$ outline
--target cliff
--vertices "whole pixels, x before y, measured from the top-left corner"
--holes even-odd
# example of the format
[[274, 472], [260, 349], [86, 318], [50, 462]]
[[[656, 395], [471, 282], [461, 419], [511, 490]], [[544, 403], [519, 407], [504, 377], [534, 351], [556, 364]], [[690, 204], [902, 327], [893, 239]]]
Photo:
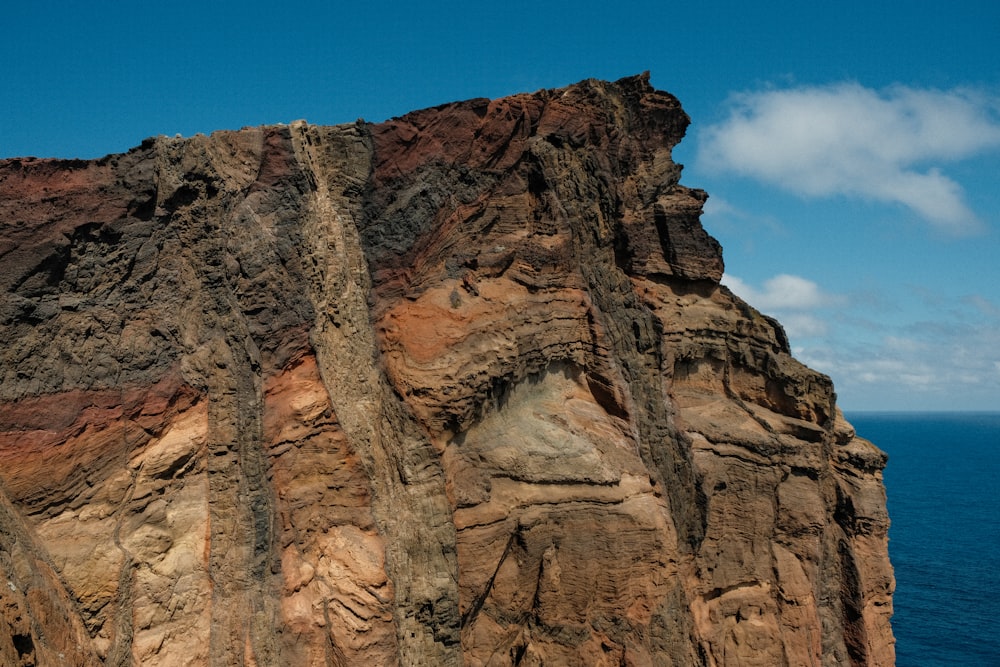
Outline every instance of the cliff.
[[722, 250], [698, 222], [706, 193], [681, 186], [671, 152], [689, 123], [677, 100], [639, 76], [612, 83], [588, 81], [559, 90], [442, 105], [379, 124], [271, 126], [183, 139], [152, 138], [130, 152], [92, 161], [13, 159], [0, 162], [0, 482], [0, 663], [7, 665], [891, 665], [894, 661], [882, 454], [843, 421], [830, 380], [793, 360], [782, 329], [721, 286]]

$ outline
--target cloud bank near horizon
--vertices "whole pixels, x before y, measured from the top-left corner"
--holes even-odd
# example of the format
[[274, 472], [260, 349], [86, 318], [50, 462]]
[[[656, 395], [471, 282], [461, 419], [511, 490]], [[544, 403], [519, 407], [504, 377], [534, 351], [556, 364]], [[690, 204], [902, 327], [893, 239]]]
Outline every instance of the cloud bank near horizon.
[[963, 187], [941, 171], [941, 164], [966, 159], [981, 153], [1000, 150], [1000, 98], [967, 87], [948, 90], [922, 89], [899, 85], [878, 90], [847, 82], [824, 86], [812, 86], [739, 93], [731, 97], [728, 118], [701, 131], [696, 160], [706, 170], [739, 174], [802, 196], [813, 197], [847, 196], [904, 205], [938, 228], [958, 235], [980, 231], [982, 224], [966, 202]]
[[[778, 274], [756, 285], [726, 273], [721, 282], [752, 306], [777, 318], [788, 334], [794, 356], [807, 365], [834, 378], [838, 391], [853, 409], [863, 409], [866, 403], [896, 409], [910, 409], [931, 404], [946, 410], [967, 409], [970, 405], [980, 409], [1000, 387], [1000, 306], [992, 295], [972, 293], [956, 299], [921, 289], [917, 295], [920, 308], [905, 315], [889, 294], [869, 303], [858, 295], [833, 294], [807, 278], [789, 274]], [[896, 317], [884, 317], [885, 309], [893, 310]], [[947, 319], [934, 319], [946, 309]]]

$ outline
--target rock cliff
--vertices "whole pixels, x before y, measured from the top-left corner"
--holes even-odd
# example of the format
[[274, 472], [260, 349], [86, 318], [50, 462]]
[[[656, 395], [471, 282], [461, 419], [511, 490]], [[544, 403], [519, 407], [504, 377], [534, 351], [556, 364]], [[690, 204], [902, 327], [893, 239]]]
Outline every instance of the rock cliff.
[[894, 661], [882, 452], [857, 436], [838, 411], [831, 381], [794, 360], [781, 327], [721, 287], [722, 250], [698, 222], [706, 193], [682, 186], [671, 153], [689, 123], [676, 98], [651, 88], [646, 75], [503, 98], [448, 104], [377, 124], [271, 126], [183, 139], [155, 138], [126, 153], [91, 161], [12, 159], [0, 162], [0, 577], [0, 663], [7, 665], [761, 665], [891, 665]]

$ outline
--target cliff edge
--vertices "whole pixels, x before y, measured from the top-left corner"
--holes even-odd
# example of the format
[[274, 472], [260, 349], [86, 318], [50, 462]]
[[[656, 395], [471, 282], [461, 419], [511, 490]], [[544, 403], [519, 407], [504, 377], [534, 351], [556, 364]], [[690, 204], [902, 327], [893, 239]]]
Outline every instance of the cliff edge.
[[614, 82], [587, 81], [559, 90], [442, 105], [379, 124], [271, 126], [183, 139], [153, 138], [127, 153], [92, 161], [0, 160], [0, 565], [0, 663], [7, 665], [761, 665], [893, 665], [892, 572], [888, 559], [883, 454], [843, 421], [830, 380], [793, 360], [782, 329], [721, 286], [722, 250], [698, 221], [707, 194], [682, 186], [671, 153], [689, 122], [675, 97], [652, 88], [645, 75]]

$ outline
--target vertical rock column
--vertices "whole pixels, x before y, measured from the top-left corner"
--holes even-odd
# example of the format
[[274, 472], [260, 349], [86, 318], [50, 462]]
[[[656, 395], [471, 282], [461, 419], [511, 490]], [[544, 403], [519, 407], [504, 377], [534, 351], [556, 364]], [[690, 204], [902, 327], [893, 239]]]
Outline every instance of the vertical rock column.
[[[631, 167], [608, 158], [615, 152], [603, 145], [604, 151], [566, 148], [570, 141], [558, 142], [559, 133], [567, 130], [558, 126], [551, 131], [560, 147], [555, 147], [551, 140], [531, 143], [531, 155], [539, 166], [538, 180], [555, 196], [563, 224], [572, 230], [576, 260], [592, 301], [592, 327], [602, 344], [594, 350], [588, 371], [592, 383], [619, 385], [607, 394], [624, 396], [626, 405], [611, 410], [625, 410], [636, 432], [637, 451], [653, 479], [665, 493], [678, 540], [677, 550], [668, 557], [683, 561], [703, 538], [704, 522], [688, 443], [675, 427], [672, 402], [665, 395], [662, 375], [661, 327], [634, 292], [628, 275], [619, 264], [614, 250], [621, 212], [615, 210], [622, 193], [607, 187], [624, 178], [617, 170]], [[692, 664], [696, 661], [691, 639], [693, 632], [681, 580], [673, 580], [673, 589], [654, 614], [650, 627], [650, 644], [656, 647], [657, 654], [673, 664]], [[669, 146], [655, 146], [667, 157], [662, 161], [671, 169], [637, 186], [651, 191], [676, 185], [679, 172], [669, 160]], [[628, 128], [631, 110], [623, 105], [613, 109], [618, 125]], [[669, 111], [680, 118], [683, 114], [678, 107]]]
[[371, 143], [363, 126], [311, 127], [301, 124], [292, 128], [298, 160], [309, 167], [315, 179], [316, 193], [303, 230], [314, 268], [311, 286], [316, 318], [311, 338], [337, 417], [367, 470], [372, 488], [373, 513], [387, 544], [386, 565], [395, 590], [400, 665], [461, 665], [455, 532], [438, 455], [414, 419], [386, 382], [380, 368], [368, 305], [370, 278], [358, 234], [355, 216], [361, 215], [360, 200], [371, 166]]
[[182, 317], [182, 327], [191, 347], [183, 362], [189, 382], [201, 386], [208, 396], [208, 424], [207, 453], [209, 530], [208, 572], [212, 586], [209, 657], [211, 665], [277, 665], [274, 653], [277, 614], [268, 584], [272, 564], [273, 514], [261, 442], [262, 430], [261, 357], [233, 285], [238, 263], [234, 256], [244, 249], [231, 242], [232, 235], [251, 235], [262, 230], [239, 228], [240, 189], [250, 183], [230, 182], [215, 168], [212, 138], [162, 146], [158, 159], [158, 180], [162, 196], [173, 197], [171, 214], [164, 223], [174, 228], [189, 260], [187, 271], [194, 280], [194, 297], [188, 317]]

